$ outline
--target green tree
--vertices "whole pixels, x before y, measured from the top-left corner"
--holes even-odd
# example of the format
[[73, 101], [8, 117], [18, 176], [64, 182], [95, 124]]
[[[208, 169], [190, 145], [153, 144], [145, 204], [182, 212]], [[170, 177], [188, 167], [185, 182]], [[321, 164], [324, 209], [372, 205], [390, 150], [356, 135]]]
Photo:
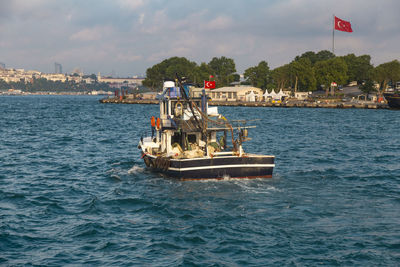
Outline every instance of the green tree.
[[270, 71], [268, 64], [266, 61], [261, 61], [257, 66], [246, 69], [244, 73], [244, 78], [248, 80], [251, 85], [266, 90], [271, 80]]
[[199, 65], [201, 66], [197, 66], [195, 70], [195, 76], [193, 82], [198, 86], [202, 86], [205, 80], [209, 80], [210, 79], [210, 75], [212, 72], [211, 68], [204, 62]]
[[89, 77], [95, 81], [96, 84], [98, 82], [97, 75], [93, 74], [92, 73]]
[[219, 58], [215, 57], [214, 57], [208, 64], [216, 80], [216, 86], [219, 87], [227, 86], [234, 81], [235, 81], [235, 76], [234, 74], [236, 71], [234, 60], [223, 56]]
[[329, 51], [327, 50], [322, 50], [317, 53], [316, 53], [312, 51], [308, 51], [299, 56], [296, 56], [294, 60], [295, 61], [297, 61], [304, 58], [309, 59], [312, 65], [313, 65], [319, 61], [322, 61], [330, 59], [335, 57], [335, 55]]
[[0, 89], [10, 89], [9, 84], [3, 80], [1, 78], [0, 80]]
[[143, 82], [143, 86], [144, 85], [154, 90], [162, 88], [163, 82], [166, 79], [175, 79], [176, 72], [180, 77], [186, 77], [189, 81], [194, 81], [196, 77], [196, 72], [197, 64], [183, 57], [172, 57], [165, 60], [151, 67], [146, 70], [146, 78]]
[[274, 69], [271, 73], [273, 88], [283, 89], [287, 87], [289, 85], [290, 79], [290, 65], [288, 64], [281, 66]]
[[390, 81], [392, 85], [396, 82], [400, 80], [400, 63], [397, 59], [392, 61], [388, 62], [378, 65], [373, 72], [373, 76], [376, 81], [380, 83], [380, 88], [379, 93], [382, 93], [387, 87]]
[[368, 55], [356, 56], [353, 54], [349, 54], [343, 57], [344, 61], [345, 60], [348, 67], [348, 80], [347, 82], [355, 81], [359, 84], [361, 84], [366, 80], [370, 78], [370, 75], [373, 68], [372, 64], [370, 63], [371, 59], [372, 58]]
[[373, 92], [376, 92], [376, 88], [375, 88], [373, 80], [369, 79], [365, 81], [359, 88], [361, 91], [368, 95], [369, 94]]
[[294, 79], [294, 89], [295, 93], [299, 88], [299, 91], [312, 91], [316, 90], [316, 80], [314, 70], [311, 62], [309, 58], [303, 57], [298, 60], [294, 61], [290, 64], [290, 71], [292, 79]]
[[323, 85], [325, 89], [327, 94], [329, 93], [329, 89], [332, 82], [336, 82], [338, 84], [345, 84], [348, 78], [347, 73], [347, 66], [345, 60], [342, 58], [337, 57], [323, 61], [320, 61], [315, 64], [314, 68], [316, 76], [317, 84], [319, 85]]
[[317, 57], [315, 52], [311, 51], [308, 51], [302, 54], [303, 55], [297, 56], [295, 57], [294, 61], [300, 61], [298, 60], [303, 59], [305, 58], [310, 60], [311, 64], [315, 64], [317, 61]]
[[331, 52], [327, 50], [323, 50], [319, 51], [316, 55], [316, 59], [315, 63], [320, 61], [324, 61], [326, 60], [335, 58], [335, 54], [334, 54]]

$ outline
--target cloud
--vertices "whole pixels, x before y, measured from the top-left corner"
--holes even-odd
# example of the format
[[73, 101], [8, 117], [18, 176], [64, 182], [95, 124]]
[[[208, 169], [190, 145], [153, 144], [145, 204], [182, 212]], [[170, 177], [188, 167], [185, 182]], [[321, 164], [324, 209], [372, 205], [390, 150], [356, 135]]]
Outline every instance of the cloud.
[[118, 53], [117, 55], [117, 59], [123, 61], [134, 62], [142, 59], [143, 57], [141, 55], [137, 55], [130, 53], [132, 52], [129, 52], [125, 53]]
[[195, 62], [208, 62], [214, 57], [226, 56], [234, 59], [239, 72], [266, 60], [272, 68], [288, 63], [297, 55], [309, 51], [330, 50], [332, 42], [332, 18], [333, 14], [352, 23], [354, 33], [335, 32], [335, 49], [338, 55], [353, 54], [370, 54], [374, 63], [379, 64], [399, 57], [398, 44], [400, 40], [400, 2], [396, 0], [368, 1], [360, 0], [255, 0], [249, 1], [233, 0], [228, 3], [224, 0], [201, 1], [173, 0], [128, 0], [106, 1], [34, 0], [28, 1], [18, 0], [0, 1], [0, 47], [8, 53], [0, 53], [0, 61], [10, 66], [28, 68], [24, 65], [43, 71], [53, 70], [53, 60], [61, 61], [65, 70], [81, 65], [83, 69], [92, 73], [103, 72], [113, 69], [122, 74], [144, 73], [146, 69], [168, 57], [175, 56], [183, 56]]
[[144, 5], [144, 0], [119, 0], [118, 2], [122, 9], [123, 8], [127, 8], [131, 10], [136, 10]]
[[146, 14], [142, 13], [139, 15], [138, 23], [139, 21], [139, 24], [143, 24], [144, 23], [145, 15]]
[[209, 22], [204, 25], [206, 25], [205, 28], [207, 30], [224, 30], [228, 29], [233, 26], [233, 21], [230, 17], [223, 15], [215, 18]]
[[93, 41], [101, 39], [103, 35], [107, 33], [108, 31], [113, 30], [109, 27], [96, 27], [94, 28], [87, 28], [80, 30], [77, 32], [76, 32], [70, 36], [70, 40], [79, 41]]

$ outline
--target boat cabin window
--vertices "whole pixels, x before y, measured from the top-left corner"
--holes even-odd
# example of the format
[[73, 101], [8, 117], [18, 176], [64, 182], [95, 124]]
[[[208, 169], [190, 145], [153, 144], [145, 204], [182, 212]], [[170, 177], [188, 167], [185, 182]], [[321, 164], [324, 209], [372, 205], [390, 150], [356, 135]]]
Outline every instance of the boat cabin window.
[[181, 143], [182, 137], [180, 133], [175, 132], [173, 136], [171, 138], [171, 144], [177, 143], [181, 145]]
[[188, 134], [188, 142], [191, 143], [198, 143], [196, 141], [197, 139], [195, 134]]
[[164, 101], [163, 103], [162, 101], [161, 108], [161, 115], [168, 115], [168, 101]]

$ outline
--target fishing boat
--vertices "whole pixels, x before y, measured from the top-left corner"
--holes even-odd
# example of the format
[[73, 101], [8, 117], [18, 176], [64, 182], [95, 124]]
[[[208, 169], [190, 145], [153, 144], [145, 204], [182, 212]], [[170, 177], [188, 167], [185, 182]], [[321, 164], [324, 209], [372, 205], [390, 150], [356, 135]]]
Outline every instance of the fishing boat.
[[396, 92], [388, 92], [384, 93], [384, 96], [387, 101], [390, 108], [396, 109], [400, 109], [400, 92], [398, 91], [394, 91]]
[[162, 173], [169, 177], [185, 180], [212, 179], [241, 178], [272, 178], [275, 157], [271, 155], [259, 155], [244, 152], [242, 145], [245, 141], [249, 141], [248, 130], [256, 127], [248, 125], [249, 121], [243, 120], [228, 121], [225, 117], [218, 113], [218, 107], [208, 107], [208, 98], [203, 88], [201, 95], [195, 97], [188, 86], [177, 76], [175, 81], [164, 81], [163, 92], [157, 96], [160, 104], [160, 113], [158, 118], [152, 117], [150, 123], [152, 131], [151, 136], [141, 137], [138, 147], [141, 152], [141, 156], [147, 167], [154, 171]]

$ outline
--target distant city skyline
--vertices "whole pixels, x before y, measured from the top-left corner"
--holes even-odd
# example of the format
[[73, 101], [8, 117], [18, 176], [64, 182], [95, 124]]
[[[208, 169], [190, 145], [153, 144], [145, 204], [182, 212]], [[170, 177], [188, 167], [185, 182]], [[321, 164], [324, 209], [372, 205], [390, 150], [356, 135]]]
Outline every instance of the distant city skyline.
[[61, 74], [63, 73], [62, 69], [62, 65], [61, 64], [56, 62], [55, 64], [54, 62], [55, 68], [55, 72], [53, 72], [57, 74]]
[[[94, 74], [97, 76], [101, 75], [101, 72], [93, 73], [86, 73], [82, 71], [78, 66], [71, 71], [63, 73], [62, 64], [55, 62], [54, 65], [54, 70], [49, 72], [45, 72], [35, 69], [27, 69], [17, 66], [8, 66], [7, 67], [5, 63], [0, 62], [0, 69], [22, 69], [26, 71], [38, 71], [46, 74], [73, 74], [75, 73], [85, 75], [89, 75]], [[133, 74], [135, 75], [118, 76], [114, 69], [113, 71], [112, 69], [111, 73], [103, 73], [102, 77], [125, 77], [123, 78], [132, 77], [143, 77], [144, 75], [143, 74], [137, 75]]]
[[396, 0], [374, 0], [366, 2], [362, 0], [347, 1], [343, 0], [258, 0], [246, 1], [234, 0], [227, 2], [223, 0], [206, 1], [167, 0], [65, 1], [37, 0], [31, 1], [11, 0], [0, 2], [0, 60], [8, 67], [30, 69], [50, 73], [55, 70], [54, 61], [62, 64], [63, 72], [70, 72], [77, 67], [87, 74], [102, 72], [107, 75], [114, 73], [118, 76], [144, 75], [148, 68], [172, 56], [184, 57], [199, 64], [203, 61], [207, 63], [214, 57], [225, 56], [234, 59], [239, 74], [263, 60], [267, 61], [271, 69], [290, 62], [296, 56], [308, 51], [332, 50], [332, 37], [333, 15], [352, 23], [353, 33], [335, 32], [335, 53], [339, 56], [351, 53], [358, 55], [370, 54], [374, 65], [400, 58], [400, 52], [398, 46], [400, 42], [400, 2]]

